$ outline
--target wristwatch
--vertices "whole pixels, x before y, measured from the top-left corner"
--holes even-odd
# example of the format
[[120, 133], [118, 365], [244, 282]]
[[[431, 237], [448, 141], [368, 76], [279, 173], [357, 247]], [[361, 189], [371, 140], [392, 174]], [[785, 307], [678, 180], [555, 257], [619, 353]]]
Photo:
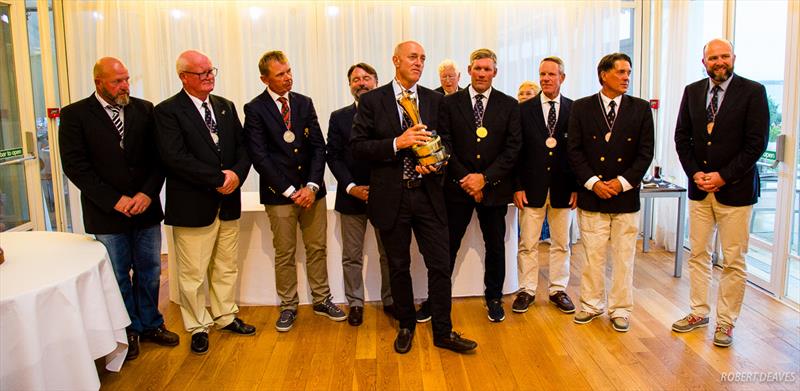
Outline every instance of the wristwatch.
[[313, 184], [308, 184], [307, 186], [311, 192], [316, 194], [318, 192], [319, 188], [317, 185]]

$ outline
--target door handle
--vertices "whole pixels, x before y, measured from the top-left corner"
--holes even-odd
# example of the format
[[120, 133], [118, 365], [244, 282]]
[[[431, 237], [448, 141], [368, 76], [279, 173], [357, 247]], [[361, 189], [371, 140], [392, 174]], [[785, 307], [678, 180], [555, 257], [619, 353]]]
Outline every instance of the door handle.
[[0, 161], [0, 166], [4, 166], [14, 164], [20, 164], [26, 161], [35, 159], [37, 158], [33, 155], [27, 155], [13, 159], [1, 162]]

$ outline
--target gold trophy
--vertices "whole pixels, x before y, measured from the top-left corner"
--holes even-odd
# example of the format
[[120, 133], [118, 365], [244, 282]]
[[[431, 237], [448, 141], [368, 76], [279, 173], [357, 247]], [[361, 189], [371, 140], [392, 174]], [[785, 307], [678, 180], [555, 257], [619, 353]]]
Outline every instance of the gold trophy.
[[[429, 141], [422, 145], [414, 145], [412, 149], [420, 165], [426, 166], [433, 165], [438, 168], [446, 163], [450, 155], [446, 151], [439, 135], [437, 135], [435, 130], [427, 129], [432, 133]], [[412, 94], [407, 91], [402, 91], [402, 97], [398, 99], [398, 103], [414, 125], [421, 123], [418, 108]]]

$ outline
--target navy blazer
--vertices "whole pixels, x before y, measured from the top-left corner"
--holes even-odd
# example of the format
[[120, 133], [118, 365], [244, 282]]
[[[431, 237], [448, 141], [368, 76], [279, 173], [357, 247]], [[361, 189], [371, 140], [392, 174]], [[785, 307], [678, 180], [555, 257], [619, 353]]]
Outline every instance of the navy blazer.
[[[88, 97], [63, 108], [61, 112], [59, 131], [59, 146], [63, 169], [67, 176], [81, 191], [81, 203], [85, 228], [88, 233], [99, 234], [123, 233], [135, 228], [144, 228], [160, 222], [163, 218], [160, 194], [164, 179], [155, 145], [155, 126], [152, 103], [132, 97], [124, 109], [124, 149], [120, 148], [120, 136], [110, 117], [93, 93]], [[113, 208], [123, 195], [132, 197], [139, 191], [151, 198], [151, 205], [142, 213], [129, 218]]]
[[[368, 161], [370, 168], [370, 201], [367, 205], [368, 215], [375, 227], [381, 230], [391, 229], [394, 225], [399, 211], [402, 192], [402, 156], [407, 153], [411, 153], [409, 149], [399, 151], [395, 154], [393, 146], [393, 139], [401, 135], [406, 129], [401, 129], [397, 103], [391, 82], [361, 95], [358, 111], [355, 117], [351, 137], [351, 149], [355, 159]], [[438, 113], [442, 95], [417, 84], [417, 93], [419, 97], [419, 109], [422, 122], [427, 125], [429, 130], [437, 130], [446, 148], [451, 149], [449, 134], [443, 129], [438, 129]], [[423, 176], [423, 184], [438, 218], [444, 225], [447, 220], [442, 186], [443, 174], [437, 173]]]
[[483, 204], [489, 206], [504, 206], [511, 202], [515, 188], [513, 171], [521, 148], [522, 139], [520, 131], [520, 115], [518, 101], [494, 88], [486, 101], [483, 124], [488, 131], [487, 137], [479, 138], [476, 134], [476, 127], [472, 101], [470, 97], [469, 87], [443, 98], [439, 116], [439, 127], [450, 135], [452, 146], [445, 183], [445, 193], [447, 202], [465, 203], [474, 202], [473, 198], [461, 188], [459, 181], [470, 173], [483, 173], [487, 182], [483, 190]]
[[542, 93], [534, 98], [520, 104], [522, 136], [523, 141], [522, 148], [516, 170], [517, 190], [524, 190], [529, 206], [539, 208], [544, 206], [549, 190], [551, 206], [555, 208], [568, 208], [571, 194], [579, 190], [579, 186], [570, 167], [567, 152], [569, 119], [573, 101], [561, 95], [558, 111], [558, 119], [553, 137], [558, 141], [555, 148], [549, 148], [544, 144], [549, 135], [545, 118], [542, 111]]
[[[648, 102], [639, 98], [623, 95], [610, 139], [607, 143], [603, 137], [608, 130], [603, 107], [598, 93], [581, 99], [574, 102], [568, 125], [568, 155], [571, 167], [580, 186], [578, 194], [578, 207], [588, 211], [608, 213], [631, 213], [640, 210], [640, 183], [648, 169], [654, 155], [654, 129], [652, 113]], [[634, 188], [605, 200], [583, 186], [592, 176], [598, 176], [603, 182], [621, 176]]]
[[365, 202], [347, 193], [347, 186], [351, 183], [358, 185], [369, 185], [369, 166], [367, 162], [358, 161], [354, 159], [349, 144], [353, 120], [356, 113], [356, 105], [354, 103], [331, 113], [328, 130], [328, 140], [326, 148], [326, 160], [331, 171], [338, 182], [335, 205], [335, 210], [343, 214], [366, 214], [367, 207]]
[[689, 178], [688, 183], [688, 197], [693, 200], [702, 200], [708, 194], [697, 187], [692, 178], [695, 172], [718, 172], [726, 184], [715, 193], [715, 197], [720, 203], [731, 206], [743, 206], [755, 204], [760, 194], [760, 183], [756, 163], [767, 147], [769, 134], [769, 113], [765, 86], [734, 74], [726, 92], [716, 117], [713, 132], [709, 136], [706, 126], [706, 100], [710, 82], [707, 78], [688, 85], [684, 90], [674, 136], [677, 152], [684, 170]]
[[277, 106], [266, 89], [244, 106], [245, 119], [244, 128], [247, 148], [254, 167], [259, 174], [260, 190], [260, 203], [268, 205], [292, 204], [293, 200], [281, 194], [291, 186], [298, 190], [310, 181], [320, 186], [316, 196], [317, 200], [325, 197], [326, 191], [323, 178], [325, 166], [325, 143], [311, 98], [294, 92], [289, 92], [289, 100], [292, 132], [295, 137], [291, 143], [287, 143], [284, 138], [287, 128]]
[[[185, 227], [202, 227], [212, 224], [218, 214], [220, 219], [226, 221], [239, 219], [241, 212], [241, 202], [240, 189], [249, 172], [250, 162], [243, 144], [241, 123], [234, 105], [230, 100], [214, 95], [208, 95], [217, 122], [219, 146], [215, 145], [203, 118], [184, 89], [154, 107], [157, 130], [157, 142], [160, 155], [166, 169], [166, 224]], [[215, 189], [222, 186], [225, 178], [222, 169], [236, 172], [241, 186], [229, 195], [223, 195]]]

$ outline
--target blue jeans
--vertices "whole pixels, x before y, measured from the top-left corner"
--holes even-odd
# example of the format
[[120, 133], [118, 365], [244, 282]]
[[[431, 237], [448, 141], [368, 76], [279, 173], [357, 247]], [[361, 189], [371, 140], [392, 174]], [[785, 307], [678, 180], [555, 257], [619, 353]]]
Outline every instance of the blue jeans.
[[161, 266], [160, 254], [161, 246], [161, 227], [159, 223], [149, 227], [138, 229], [132, 229], [128, 232], [117, 234], [96, 234], [95, 236], [107, 249], [126, 308], [132, 323], [129, 330], [140, 334], [144, 331], [155, 329], [164, 323], [162, 315], [158, 310], [158, 306]]

